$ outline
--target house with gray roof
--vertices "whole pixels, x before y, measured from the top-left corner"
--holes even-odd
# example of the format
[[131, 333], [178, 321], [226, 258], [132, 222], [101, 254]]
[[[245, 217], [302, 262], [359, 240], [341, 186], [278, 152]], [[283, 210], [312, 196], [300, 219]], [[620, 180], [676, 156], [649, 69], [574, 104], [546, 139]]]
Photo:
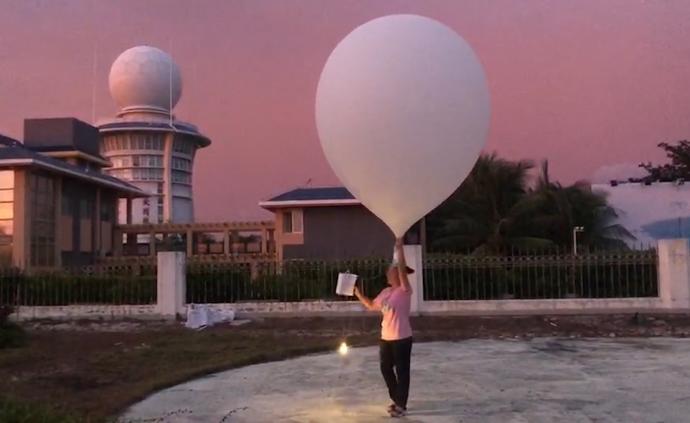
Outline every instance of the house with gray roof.
[[[259, 205], [275, 214], [275, 248], [279, 260], [302, 259], [341, 259], [383, 257], [391, 257], [395, 238], [389, 228], [376, 216], [367, 209], [344, 187], [311, 187], [291, 190], [261, 202]], [[423, 219], [411, 229], [406, 236], [406, 244], [425, 244], [424, 224]]]

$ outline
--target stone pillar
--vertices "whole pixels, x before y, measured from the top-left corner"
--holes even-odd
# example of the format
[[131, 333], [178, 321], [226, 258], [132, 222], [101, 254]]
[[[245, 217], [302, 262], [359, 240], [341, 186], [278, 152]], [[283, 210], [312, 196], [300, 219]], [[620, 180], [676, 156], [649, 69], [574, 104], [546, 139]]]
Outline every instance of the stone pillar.
[[170, 252], [159, 252], [157, 255], [157, 296], [156, 313], [164, 317], [173, 318], [180, 316], [184, 316], [186, 312], [186, 257], [184, 252], [174, 251]]
[[423, 292], [424, 288], [423, 283], [423, 273], [422, 245], [404, 245], [404, 249], [405, 259], [408, 266], [414, 269], [414, 273], [407, 275], [412, 289], [411, 308], [411, 315], [419, 315], [423, 310]]
[[690, 244], [688, 239], [667, 239], [658, 241], [658, 271], [659, 293], [664, 307], [675, 309], [690, 309]]

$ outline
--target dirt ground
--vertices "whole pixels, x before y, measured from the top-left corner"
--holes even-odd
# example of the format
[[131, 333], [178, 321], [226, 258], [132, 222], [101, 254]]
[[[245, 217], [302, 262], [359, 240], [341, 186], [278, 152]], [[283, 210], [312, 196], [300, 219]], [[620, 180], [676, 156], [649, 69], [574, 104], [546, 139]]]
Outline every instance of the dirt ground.
[[[44, 403], [58, 410], [74, 414], [82, 421], [100, 421], [109, 416], [113, 416], [155, 391], [213, 372], [335, 348], [344, 339], [354, 347], [376, 344], [379, 320], [374, 317], [258, 319], [241, 325], [223, 325], [199, 331], [188, 330], [178, 323], [130, 321], [81, 321], [69, 323], [43, 322], [24, 323], [29, 335], [27, 346], [0, 351], [0, 397], [24, 403]], [[493, 339], [551, 337], [571, 338], [590, 337], [686, 337], [690, 335], [690, 315], [639, 315], [452, 317], [421, 317], [412, 319], [416, 342], [486, 338]]]

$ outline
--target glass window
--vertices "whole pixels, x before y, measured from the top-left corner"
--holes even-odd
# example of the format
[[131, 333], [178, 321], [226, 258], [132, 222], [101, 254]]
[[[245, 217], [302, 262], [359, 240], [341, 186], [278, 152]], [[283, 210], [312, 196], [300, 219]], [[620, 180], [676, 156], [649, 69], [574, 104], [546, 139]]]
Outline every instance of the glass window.
[[292, 215], [292, 226], [293, 232], [298, 233], [302, 233], [303, 231], [303, 216], [301, 208], [296, 210], [293, 210]]
[[[3, 235], [13, 235], [13, 220], [0, 220], [0, 234]], [[10, 241], [11, 243], [11, 239], [10, 237]]]
[[291, 233], [293, 232], [292, 219], [292, 212], [290, 211], [285, 211], [287, 212], [283, 212], [283, 232], [286, 233]]
[[72, 198], [63, 192], [62, 198], [61, 201], [61, 214], [64, 216], [71, 216], [73, 215]]
[[2, 202], [4, 203], [0, 203], [0, 219], [12, 219], [13, 217], [13, 203], [11, 202]]
[[30, 186], [34, 188], [30, 191], [31, 213], [31, 225], [30, 250], [31, 252], [30, 263], [35, 266], [53, 266], [55, 263], [55, 196], [55, 180], [49, 175], [37, 173], [33, 173], [29, 175], [30, 177]]
[[187, 159], [180, 158], [176, 157], [172, 157], [172, 165], [173, 169], [175, 169], [189, 171], [191, 166], [190, 165], [190, 161]]
[[293, 210], [283, 212], [283, 233], [303, 233], [303, 213], [301, 209], [295, 209]]
[[187, 184], [191, 184], [191, 175], [185, 172], [174, 170], [172, 172], [172, 182], [177, 183]]
[[0, 189], [0, 202], [12, 202], [13, 200], [13, 189]]
[[79, 203], [80, 211], [80, 215], [82, 219], [91, 219], [95, 211], [94, 206], [94, 202], [89, 198], [81, 198]]

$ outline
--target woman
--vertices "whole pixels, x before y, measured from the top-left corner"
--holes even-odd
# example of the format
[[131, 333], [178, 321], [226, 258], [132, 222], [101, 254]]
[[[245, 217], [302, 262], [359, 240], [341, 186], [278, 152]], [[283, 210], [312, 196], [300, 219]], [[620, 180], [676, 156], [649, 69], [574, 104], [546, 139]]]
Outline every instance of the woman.
[[354, 292], [359, 301], [369, 310], [381, 311], [383, 315], [380, 345], [380, 368], [389, 392], [389, 396], [393, 402], [388, 408], [389, 414], [393, 417], [400, 417], [405, 415], [409, 391], [410, 375], [410, 363], [412, 343], [412, 331], [409, 319], [412, 290], [408, 278], [408, 273], [414, 272], [406, 264], [403, 249], [402, 239], [396, 239], [395, 247], [397, 262], [391, 265], [386, 274], [388, 287], [382, 290], [377, 297], [373, 300], [363, 295], [356, 286]]

